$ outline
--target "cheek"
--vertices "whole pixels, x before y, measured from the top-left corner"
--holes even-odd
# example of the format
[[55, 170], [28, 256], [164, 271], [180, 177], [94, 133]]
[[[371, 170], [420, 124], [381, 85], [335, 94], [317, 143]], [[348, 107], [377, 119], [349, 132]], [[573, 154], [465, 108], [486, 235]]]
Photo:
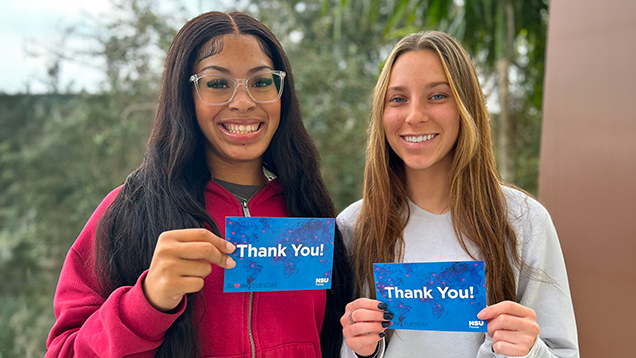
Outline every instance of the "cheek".
[[281, 111], [281, 103], [282, 102], [278, 101], [277, 102], [270, 104], [266, 110], [268, 115], [269, 122], [272, 124], [276, 123], [275, 124], [272, 129], [275, 131], [278, 127], [280, 123]]
[[383, 117], [383, 123], [382, 123], [384, 131], [386, 136], [390, 136], [400, 128], [401, 122], [398, 117], [396, 113], [393, 112], [395, 111], [385, 111]]
[[197, 118], [197, 123], [198, 121], [200, 125], [201, 124], [201, 120], [205, 118], [206, 116], [206, 111], [208, 110], [208, 106], [203, 103], [195, 92], [194, 95], [194, 100], [195, 114]]
[[459, 135], [461, 127], [461, 119], [460, 119], [458, 114], [456, 114], [456, 116], [451, 125], [451, 131], [453, 134], [454, 138], [455, 138], [453, 142], [456, 144], [459, 138]]

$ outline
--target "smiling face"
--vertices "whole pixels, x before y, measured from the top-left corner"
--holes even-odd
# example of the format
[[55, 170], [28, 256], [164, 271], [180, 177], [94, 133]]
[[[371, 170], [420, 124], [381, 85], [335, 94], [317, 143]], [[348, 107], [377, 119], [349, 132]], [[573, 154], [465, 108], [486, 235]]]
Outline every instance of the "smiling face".
[[[240, 166], [262, 167], [262, 157], [279, 125], [281, 109], [281, 99], [268, 103], [255, 103], [244, 86], [239, 86], [232, 101], [223, 105], [209, 105], [200, 98], [193, 83], [192, 88], [198, 125], [207, 140], [205, 144], [207, 162], [215, 176], [224, 168]], [[274, 70], [274, 63], [262, 50], [256, 38], [248, 35], [223, 35], [221, 39], [222, 51], [195, 63], [193, 73], [200, 76], [208, 74], [220, 74], [240, 79], [247, 78], [254, 74], [264, 70]]]
[[395, 153], [403, 160], [407, 174], [417, 172], [444, 171], [444, 175], [450, 170], [454, 147], [458, 137], [460, 125], [459, 112], [440, 59], [436, 53], [430, 50], [418, 50], [404, 53], [397, 58], [391, 70], [385, 100], [385, 108], [383, 114], [383, 125], [387, 141]]

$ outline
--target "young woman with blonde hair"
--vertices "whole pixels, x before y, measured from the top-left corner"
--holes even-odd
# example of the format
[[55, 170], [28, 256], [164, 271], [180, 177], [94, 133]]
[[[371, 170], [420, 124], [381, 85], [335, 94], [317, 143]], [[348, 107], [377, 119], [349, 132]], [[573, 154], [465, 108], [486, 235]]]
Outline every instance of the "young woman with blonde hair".
[[[577, 332], [565, 265], [555, 229], [548, 213], [543, 206], [523, 192], [503, 183], [496, 172], [486, 103], [473, 63], [456, 39], [442, 32], [409, 34], [397, 44], [387, 60], [374, 91], [363, 200], [354, 203], [339, 215], [338, 222], [351, 251], [359, 298], [348, 305], [341, 321], [347, 347], [343, 347], [343, 356], [430, 357], [489, 357], [516, 356], [539, 357], [578, 357]], [[391, 330], [390, 341], [385, 335], [392, 315], [383, 303], [366, 297], [374, 297], [372, 263], [404, 262], [460, 261], [483, 260], [486, 264], [488, 306], [477, 317], [488, 322], [488, 333]]]

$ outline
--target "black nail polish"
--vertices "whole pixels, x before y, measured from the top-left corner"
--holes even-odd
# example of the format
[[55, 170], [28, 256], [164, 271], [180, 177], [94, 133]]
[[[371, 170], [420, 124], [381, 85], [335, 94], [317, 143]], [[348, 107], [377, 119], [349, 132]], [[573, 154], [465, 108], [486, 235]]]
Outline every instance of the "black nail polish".
[[388, 307], [385, 303], [381, 302], [378, 304], [378, 308], [382, 310], [386, 310]]
[[379, 335], [380, 338], [384, 338], [386, 334], [384, 333], [386, 332], [381, 332]]
[[385, 328], [389, 327], [391, 323], [389, 321], [385, 321], [381, 323], [382, 327]]
[[394, 315], [392, 313], [388, 312], [384, 312], [383, 318], [386, 320], [390, 320], [393, 319]]

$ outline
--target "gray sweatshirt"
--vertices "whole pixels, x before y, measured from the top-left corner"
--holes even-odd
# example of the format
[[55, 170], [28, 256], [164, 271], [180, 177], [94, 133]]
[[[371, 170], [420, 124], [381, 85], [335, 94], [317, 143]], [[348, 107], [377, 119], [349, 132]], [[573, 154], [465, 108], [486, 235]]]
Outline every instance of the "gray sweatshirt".
[[[530, 267], [522, 272], [515, 268], [518, 303], [535, 310], [540, 328], [540, 335], [529, 353], [527, 358], [579, 357], [577, 331], [565, 264], [555, 228], [547, 211], [540, 203], [517, 190], [507, 187], [502, 187], [507, 200], [510, 221], [516, 233], [519, 244], [517, 249], [524, 263]], [[391, 340], [387, 345], [383, 355], [387, 358], [426, 357], [443, 358], [472, 357], [483, 358], [506, 357], [492, 352], [492, 340], [486, 333], [468, 332], [445, 332], [406, 330], [395, 330]], [[453, 229], [450, 213], [438, 215], [426, 211], [409, 201], [411, 215], [404, 232], [404, 262], [468, 261], [472, 259], [460, 245]], [[350, 248], [353, 229], [362, 204], [361, 200], [349, 206], [338, 216], [337, 221], [346, 243]], [[468, 248], [477, 258], [481, 257], [477, 248], [467, 239]], [[351, 350], [343, 345], [342, 357], [356, 357]]]

